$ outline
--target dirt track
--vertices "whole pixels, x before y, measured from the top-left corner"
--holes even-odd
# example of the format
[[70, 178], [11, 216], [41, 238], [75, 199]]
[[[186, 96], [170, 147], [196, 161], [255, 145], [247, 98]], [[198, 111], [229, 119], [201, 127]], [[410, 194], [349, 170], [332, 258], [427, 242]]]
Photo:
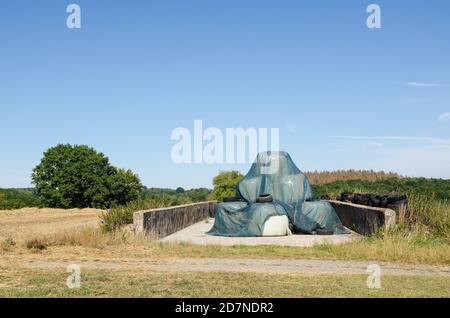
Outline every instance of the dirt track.
[[69, 210], [59, 209], [48, 209], [26, 208], [24, 209], [9, 211], [0, 211], [0, 239], [11, 238], [18, 242], [37, 237], [63, 232], [69, 229], [78, 228], [85, 226], [98, 226], [99, 218], [103, 210], [91, 209], [73, 209]]
[[[245, 259], [222, 259], [200, 258], [192, 258], [175, 260], [170, 262], [153, 262], [143, 259], [124, 258], [124, 259], [105, 261], [106, 260], [60, 261], [30, 261], [21, 263], [21, 266], [27, 268], [42, 269], [65, 268], [71, 264], [78, 264], [81, 268], [92, 269], [125, 270], [141, 270], [179, 272], [211, 272], [215, 271], [226, 272], [251, 272], [270, 273], [275, 274], [279, 273], [314, 274], [367, 274], [367, 267], [374, 264], [369, 262], [345, 261], [305, 260], [267, 260]], [[382, 275], [437, 275], [450, 276], [450, 266], [401, 265], [397, 264], [381, 263], [379, 264]]]

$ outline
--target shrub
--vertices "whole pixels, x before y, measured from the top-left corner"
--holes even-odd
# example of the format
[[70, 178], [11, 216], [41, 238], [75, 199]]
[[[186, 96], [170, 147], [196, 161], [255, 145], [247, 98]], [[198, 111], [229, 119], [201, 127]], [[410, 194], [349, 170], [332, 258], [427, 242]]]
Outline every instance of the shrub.
[[164, 195], [159, 195], [149, 198], [136, 200], [126, 205], [116, 206], [110, 209], [101, 215], [101, 227], [104, 232], [113, 232], [125, 225], [133, 223], [133, 213], [138, 211], [186, 204], [193, 202], [187, 198], [183, 197], [171, 196], [162, 194]]
[[214, 185], [213, 193], [213, 197], [217, 200], [221, 200], [225, 197], [230, 197], [236, 195], [236, 188], [238, 184], [244, 177], [240, 172], [236, 171], [221, 171], [217, 176], [213, 178], [213, 187]]
[[15, 240], [9, 237], [7, 238], [1, 242], [0, 243], [0, 250], [6, 251], [10, 251], [16, 244]]
[[40, 198], [34, 193], [33, 189], [0, 189], [0, 209], [10, 210], [11, 209], [18, 209], [26, 207], [39, 207], [41, 204]]
[[35, 239], [28, 240], [26, 243], [26, 247], [29, 249], [39, 250], [43, 250], [47, 249], [48, 244], [49, 243], [44, 240], [39, 238], [33, 238]]

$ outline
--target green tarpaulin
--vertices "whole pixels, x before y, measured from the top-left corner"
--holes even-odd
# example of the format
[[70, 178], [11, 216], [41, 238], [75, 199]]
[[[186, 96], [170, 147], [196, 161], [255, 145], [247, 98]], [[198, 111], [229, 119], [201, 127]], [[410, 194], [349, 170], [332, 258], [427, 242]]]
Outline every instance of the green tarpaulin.
[[[293, 227], [294, 232], [315, 234], [317, 230], [323, 229], [338, 234], [348, 234], [348, 230], [344, 228], [332, 206], [327, 201], [314, 201], [311, 187], [307, 178], [296, 166], [287, 152], [266, 152], [258, 155], [249, 172], [237, 186], [236, 196], [242, 198], [243, 202], [239, 201], [219, 203], [215, 211], [215, 223], [208, 235], [241, 237], [262, 236], [265, 222], [272, 216], [287, 215]], [[263, 194], [271, 194], [274, 202], [264, 203], [257, 203], [257, 197]]]

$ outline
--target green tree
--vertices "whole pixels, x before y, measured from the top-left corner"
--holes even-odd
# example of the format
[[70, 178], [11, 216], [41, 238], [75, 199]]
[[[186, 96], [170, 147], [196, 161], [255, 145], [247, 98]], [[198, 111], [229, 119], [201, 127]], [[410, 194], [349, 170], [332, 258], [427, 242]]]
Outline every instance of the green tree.
[[116, 171], [117, 172], [110, 177], [110, 190], [111, 196], [110, 203], [117, 205], [124, 205], [134, 200], [138, 199], [139, 194], [143, 188], [141, 184], [138, 176], [130, 170], [124, 169], [115, 168]]
[[41, 161], [33, 170], [32, 180], [36, 187], [36, 192], [42, 199], [43, 204], [48, 207], [71, 208], [83, 208], [87, 207], [108, 208], [113, 204], [125, 204], [137, 198], [142, 187], [138, 176], [128, 170], [119, 169], [112, 166], [106, 156], [87, 146], [74, 146], [67, 144], [61, 144], [46, 151]]
[[181, 187], [179, 187], [174, 191], [178, 194], [186, 192], [185, 191], [185, 189]]
[[213, 197], [217, 200], [221, 200], [225, 197], [230, 197], [236, 195], [236, 188], [239, 182], [243, 179], [243, 175], [237, 171], [221, 171], [217, 176], [213, 178], [213, 187], [214, 185], [213, 193]]

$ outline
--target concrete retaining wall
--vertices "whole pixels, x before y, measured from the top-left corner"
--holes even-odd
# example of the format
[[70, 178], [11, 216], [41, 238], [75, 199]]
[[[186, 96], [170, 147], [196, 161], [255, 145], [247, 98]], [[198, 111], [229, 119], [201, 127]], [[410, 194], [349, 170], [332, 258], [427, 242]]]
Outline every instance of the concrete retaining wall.
[[[213, 216], [217, 201], [210, 201], [193, 204], [164, 208], [135, 212], [134, 215], [134, 229], [138, 232], [146, 232], [151, 237], [157, 239], [163, 238], [196, 223]], [[390, 209], [377, 208], [337, 201], [327, 201], [332, 204], [343, 224], [352, 230], [362, 235], [372, 235], [380, 229], [385, 229], [396, 223], [396, 212]]]
[[159, 239], [174, 233], [214, 215], [214, 210], [217, 203], [216, 201], [210, 201], [193, 204], [157, 209], [135, 212], [133, 218], [135, 231], [140, 232], [146, 232], [151, 238]]
[[336, 201], [329, 201], [336, 211], [343, 225], [356, 232], [363, 235], [373, 235], [380, 229], [385, 229], [395, 224], [396, 220], [396, 212], [390, 209], [370, 207], [346, 202]]

